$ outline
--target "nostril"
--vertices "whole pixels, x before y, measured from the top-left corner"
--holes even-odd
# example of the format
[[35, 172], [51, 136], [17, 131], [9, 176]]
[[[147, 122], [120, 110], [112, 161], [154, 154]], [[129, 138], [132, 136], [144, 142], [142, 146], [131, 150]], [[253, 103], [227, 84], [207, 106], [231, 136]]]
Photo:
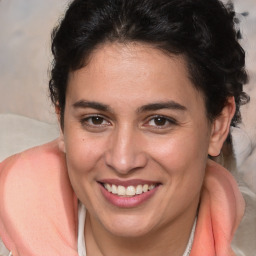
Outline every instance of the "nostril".
[[135, 138], [128, 131], [125, 133], [123, 132], [118, 134], [118, 137], [112, 138], [114, 140], [109, 142], [109, 149], [105, 151], [105, 164], [109, 167], [113, 169], [117, 172], [122, 174], [126, 174], [131, 171], [133, 171], [139, 168], [143, 168], [147, 162], [147, 157], [136, 142]]

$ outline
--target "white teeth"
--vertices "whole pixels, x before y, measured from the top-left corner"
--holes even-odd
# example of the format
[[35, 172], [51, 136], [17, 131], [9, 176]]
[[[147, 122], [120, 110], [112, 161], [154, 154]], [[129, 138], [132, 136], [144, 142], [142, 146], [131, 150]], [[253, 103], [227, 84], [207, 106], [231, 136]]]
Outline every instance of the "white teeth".
[[112, 186], [110, 184], [106, 184], [106, 187], [105, 187], [110, 193], [112, 190]]
[[153, 184], [149, 185], [148, 184], [133, 186], [128, 186], [126, 189], [124, 186], [118, 185], [118, 186], [113, 184], [111, 185], [107, 183], [105, 183], [104, 186], [107, 191], [111, 193], [116, 194], [119, 196], [132, 196], [139, 195], [143, 193], [145, 193], [155, 188], [157, 186]]
[[142, 185], [138, 185], [136, 188], [136, 194], [142, 194], [143, 190], [142, 189]]
[[126, 190], [124, 186], [120, 186], [120, 184], [117, 189], [117, 193], [119, 196], [123, 196], [126, 195]]
[[133, 186], [128, 186], [126, 189], [126, 195], [130, 196], [134, 196], [136, 193], [135, 187]]
[[148, 189], [151, 190], [155, 188], [155, 185], [151, 184]]
[[117, 186], [116, 185], [112, 185], [111, 191], [108, 190], [108, 191], [114, 193], [112, 194], [117, 194]]
[[146, 184], [144, 184], [142, 189], [144, 193], [148, 191], [148, 187], [150, 187]]

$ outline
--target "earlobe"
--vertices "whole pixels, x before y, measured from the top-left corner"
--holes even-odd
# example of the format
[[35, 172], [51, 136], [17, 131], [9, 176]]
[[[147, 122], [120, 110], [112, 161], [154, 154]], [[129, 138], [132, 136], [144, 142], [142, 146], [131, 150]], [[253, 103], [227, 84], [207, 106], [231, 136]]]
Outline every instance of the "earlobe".
[[230, 127], [231, 122], [235, 112], [236, 107], [234, 97], [229, 97], [226, 104], [222, 110], [221, 114], [215, 119], [212, 125], [212, 128], [208, 152], [209, 155], [214, 157], [219, 155], [221, 151], [223, 144], [225, 141], [229, 133]]
[[61, 123], [60, 110], [59, 106], [55, 106], [55, 113], [56, 113], [59, 125], [60, 137], [59, 135], [58, 144], [59, 150], [64, 153], [66, 153], [64, 138], [63, 130], [61, 126]]
[[58, 146], [60, 151], [64, 153], [66, 153], [65, 144], [64, 140], [64, 136], [62, 131], [60, 128], [60, 135], [58, 141]]
[[60, 107], [57, 105], [55, 105], [55, 112], [59, 123], [60, 125], [60, 114], [61, 110], [60, 112]]

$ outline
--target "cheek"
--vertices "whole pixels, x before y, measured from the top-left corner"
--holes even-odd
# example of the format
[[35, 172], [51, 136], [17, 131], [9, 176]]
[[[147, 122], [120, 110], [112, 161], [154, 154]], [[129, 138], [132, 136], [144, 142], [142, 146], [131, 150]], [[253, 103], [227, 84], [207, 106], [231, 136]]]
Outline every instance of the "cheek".
[[68, 172], [71, 184], [78, 198], [90, 209], [90, 203], [87, 202], [91, 202], [93, 197], [92, 190], [91, 186], [97, 184], [92, 181], [97, 179], [97, 168], [100, 165], [98, 164], [102, 154], [101, 145], [92, 140], [87, 139], [83, 136], [79, 136], [76, 132], [76, 135], [69, 134], [69, 136], [66, 136], [66, 159]]
[[72, 136], [69, 141], [68, 139], [65, 144], [66, 144], [66, 155], [68, 167], [68, 169], [71, 169], [75, 174], [79, 176], [81, 175], [85, 175], [91, 172], [99, 160], [100, 157], [102, 153], [102, 149], [101, 151], [102, 146], [95, 142], [90, 140], [88, 140], [85, 138], [80, 138], [76, 139]]
[[[166, 140], [161, 143], [162, 145], [155, 149], [153, 154], [154, 156], [154, 160], [161, 166], [165, 173], [166, 177], [166, 181], [169, 187], [172, 191], [171, 195], [178, 199], [183, 198], [184, 200], [195, 197], [200, 192], [202, 184], [204, 178], [206, 162], [208, 157], [207, 153], [208, 145], [207, 140], [208, 142], [207, 136], [199, 136], [199, 133], [195, 133], [191, 134], [185, 133], [179, 136], [177, 135], [170, 139]], [[188, 196], [188, 190], [190, 194]]]
[[66, 159], [68, 172], [71, 184], [78, 198], [84, 203], [90, 201], [89, 199], [92, 195], [90, 193], [90, 185], [93, 179], [97, 178], [97, 172], [95, 171], [102, 153], [103, 145], [99, 143], [99, 141], [93, 140], [86, 137], [84, 131], [71, 127], [70, 129], [66, 129], [64, 138], [65, 142], [66, 152]]
[[67, 118], [64, 120], [69, 120], [65, 125], [64, 135], [64, 139], [66, 155], [67, 163], [70, 170], [77, 175], [82, 175], [90, 171], [93, 167], [97, 161], [100, 154], [101, 154], [102, 148], [104, 148], [104, 141], [100, 140], [95, 136], [88, 136], [88, 135], [77, 121], [72, 121], [71, 118]]
[[159, 141], [151, 144], [151, 151], [157, 161], [161, 162], [165, 165], [170, 167], [175, 167], [179, 169], [183, 166], [190, 165], [195, 165], [201, 163], [204, 158], [203, 164], [206, 161], [208, 153], [208, 146], [209, 140], [207, 136], [201, 136], [195, 133], [183, 133], [181, 134], [177, 134], [166, 139], [165, 137], [162, 141]]

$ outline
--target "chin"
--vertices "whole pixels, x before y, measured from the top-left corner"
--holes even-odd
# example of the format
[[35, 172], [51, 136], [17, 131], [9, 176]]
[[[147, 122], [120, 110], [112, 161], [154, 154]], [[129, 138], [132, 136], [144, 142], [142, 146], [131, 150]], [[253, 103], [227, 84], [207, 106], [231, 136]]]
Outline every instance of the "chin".
[[141, 214], [138, 216], [127, 215], [119, 216], [114, 216], [113, 215], [114, 219], [108, 223], [102, 223], [105, 227], [106, 230], [115, 236], [124, 237], [134, 237], [134, 238], [143, 236], [149, 233], [152, 229], [153, 224], [152, 221], [148, 221], [152, 218], [146, 218], [145, 215]]

